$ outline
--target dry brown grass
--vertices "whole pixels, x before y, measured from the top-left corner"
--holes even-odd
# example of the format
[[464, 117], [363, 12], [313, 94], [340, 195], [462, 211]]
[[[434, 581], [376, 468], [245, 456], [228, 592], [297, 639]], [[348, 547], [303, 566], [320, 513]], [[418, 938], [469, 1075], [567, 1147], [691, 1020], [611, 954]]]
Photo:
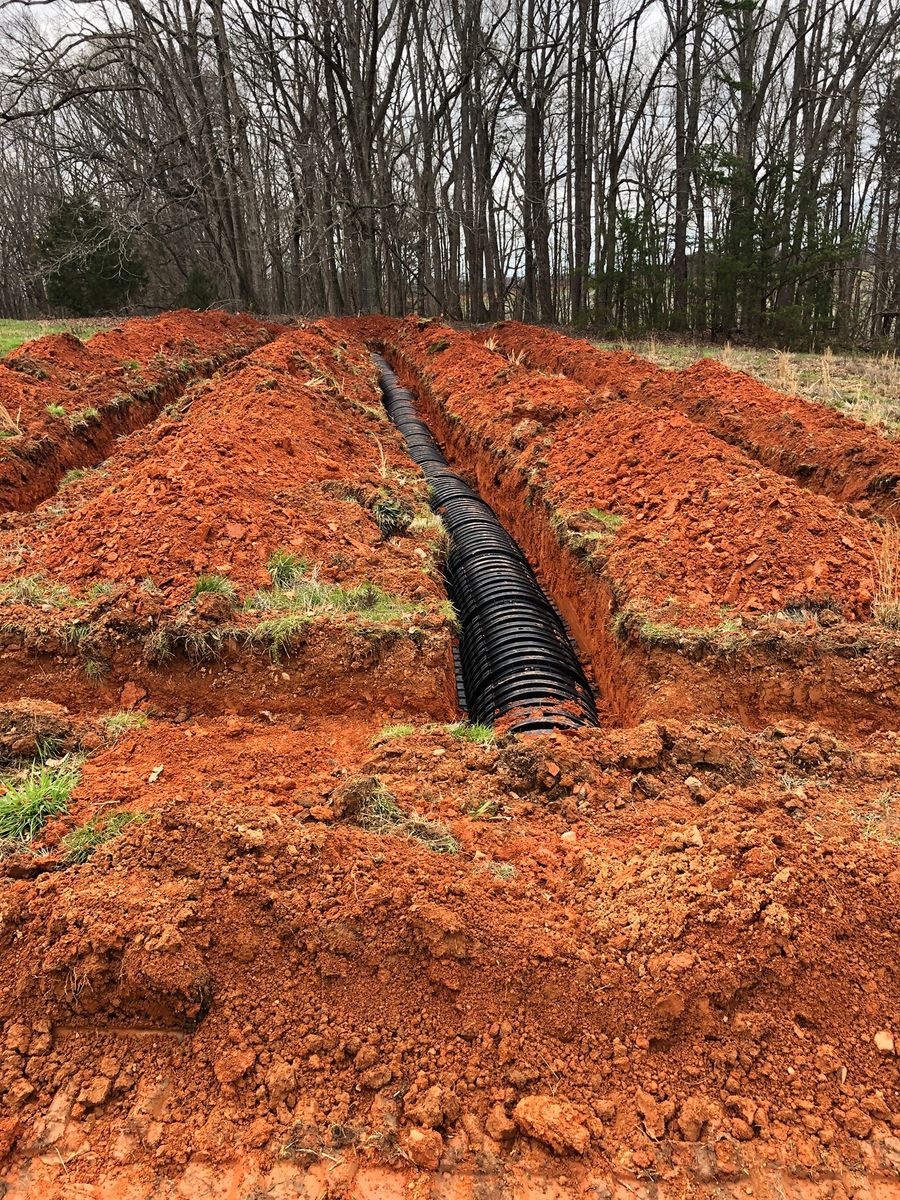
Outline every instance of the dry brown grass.
[[873, 615], [878, 622], [888, 628], [896, 630], [900, 629], [900, 525], [892, 523], [883, 527], [881, 544], [875, 548], [875, 559], [874, 574], [875, 594], [873, 602]]

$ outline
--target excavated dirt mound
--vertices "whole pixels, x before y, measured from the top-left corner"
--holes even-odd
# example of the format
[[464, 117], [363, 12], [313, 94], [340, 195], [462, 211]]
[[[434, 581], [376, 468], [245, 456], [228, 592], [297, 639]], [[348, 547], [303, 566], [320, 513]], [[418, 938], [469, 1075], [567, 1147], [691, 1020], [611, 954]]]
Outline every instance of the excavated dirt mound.
[[804, 486], [856, 508], [863, 515], [877, 513], [897, 518], [900, 481], [900, 447], [867, 425], [826, 406], [777, 391], [743, 373], [707, 358], [681, 371], [667, 371], [627, 353], [602, 351], [585, 341], [515, 322], [506, 322], [478, 335], [484, 341], [538, 369], [558, 372], [604, 395], [633, 398], [637, 402], [669, 412], [675, 409], [776, 472], [795, 479]]
[[[341, 1181], [372, 1162], [480, 1175], [497, 1196], [510, 1169], [559, 1174], [582, 1196], [588, 1180], [693, 1180], [693, 1195], [745, 1179], [763, 1163], [786, 1178], [897, 1177], [900, 1122], [896, 1059], [886, 1040], [898, 1031], [898, 857], [878, 797], [900, 768], [900, 745], [892, 738], [853, 750], [816, 728], [784, 727], [754, 738], [723, 727], [648, 724], [634, 730], [470, 746], [440, 731], [368, 743], [363, 723], [258, 724], [235, 720], [149, 726], [90, 759], [69, 816], [48, 826], [36, 877], [3, 879], [0, 1011], [5, 1022], [3, 1135], [7, 1153], [34, 1157], [30, 1178], [52, 1196], [51, 1179], [75, 1188], [108, 1172], [138, 1184], [197, 1165], [214, 1176], [239, 1154], [265, 1174], [281, 1162], [342, 1164]], [[73, 824], [122, 809], [150, 813], [80, 867], [65, 866], [54, 847]], [[364, 806], [375, 790], [453, 835], [455, 849], [440, 854], [423, 833], [367, 829]]]
[[6, 423], [0, 454], [0, 510], [28, 508], [51, 494], [64, 472], [93, 465], [111, 452], [116, 437], [149, 421], [165, 405], [178, 397], [192, 378], [211, 374], [219, 365], [243, 354], [281, 330], [278, 326], [263, 324], [245, 315], [184, 310], [149, 319], [135, 318], [112, 330], [100, 332], [84, 343], [70, 334], [49, 335], [18, 347], [0, 361], [0, 411]]
[[471, 337], [429, 321], [368, 323], [368, 335], [385, 346], [409, 385], [420, 390], [424, 411], [456, 468], [471, 474], [538, 566], [590, 662], [607, 715], [628, 723], [647, 715], [727, 712], [754, 725], [788, 714], [812, 715], [837, 729], [897, 727], [898, 634], [871, 621], [879, 530], [840, 506], [769, 470], [675, 411], [662, 413], [635, 399], [604, 393], [505, 360]]
[[[186, 682], [155, 668], [174, 652], [227, 669], [220, 705], [227, 706], [241, 686], [242, 641], [271, 626], [272, 639], [263, 643], [245, 702], [262, 708], [276, 671], [266, 657], [283, 658], [283, 637], [304, 642], [306, 658], [322, 659], [320, 680], [306, 679], [306, 695], [327, 695], [327, 676], [339, 674], [333, 693], [372, 699], [355, 674], [388, 655], [396, 659], [409, 688], [435, 716], [446, 712], [452, 692], [443, 591], [439, 582], [439, 534], [429, 516], [426, 493], [381, 409], [370, 358], [360, 343], [353, 346], [322, 327], [285, 333], [191, 392], [180, 409], [131, 436], [93, 476], [68, 485], [33, 514], [7, 516], [0, 538], [0, 593], [4, 614], [2, 673], [13, 695], [41, 695], [33, 675], [43, 676], [54, 659], [49, 697], [62, 703], [72, 691], [88, 704], [92, 687], [106, 687], [109, 702], [130, 682], [170, 709]], [[293, 555], [303, 570], [311, 605], [322, 600], [315, 588], [337, 586], [359, 599], [345, 611], [325, 605], [317, 622], [303, 620], [303, 599], [293, 629], [278, 621], [288, 610], [286, 597], [254, 599], [272, 586], [268, 562], [275, 552]], [[227, 582], [230, 594], [193, 594], [207, 574]], [[210, 681], [187, 682], [186, 703]], [[322, 644], [315, 646], [317, 625], [331, 626]], [[401, 522], [395, 531], [384, 525], [384, 514]], [[371, 589], [371, 604], [359, 589]]]

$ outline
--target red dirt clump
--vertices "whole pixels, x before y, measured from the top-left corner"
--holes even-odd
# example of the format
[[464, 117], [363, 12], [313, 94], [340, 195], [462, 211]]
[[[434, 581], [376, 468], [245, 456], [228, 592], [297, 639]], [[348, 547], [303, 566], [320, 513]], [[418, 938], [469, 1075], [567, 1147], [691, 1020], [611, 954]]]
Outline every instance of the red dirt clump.
[[520, 355], [527, 364], [541, 370], [556, 371], [605, 396], [627, 397], [669, 413], [676, 408], [698, 424], [776, 472], [797, 480], [805, 487], [843, 503], [856, 505], [863, 516], [873, 512], [897, 516], [900, 481], [900, 448], [871, 427], [822, 404], [785, 394], [709, 358], [678, 371], [665, 370], [625, 352], [607, 352], [579, 339], [515, 322], [508, 322], [479, 333], [479, 339], [493, 341], [504, 353]]
[[649, 604], [670, 610], [673, 624], [718, 625], [725, 609], [744, 614], [834, 607], [850, 620], [870, 616], [873, 587], [873, 554], [866, 526], [830, 504], [809, 496], [773, 472], [748, 467], [748, 460], [738, 451], [698, 431], [691, 421], [675, 411], [650, 413], [638, 403], [620, 402], [572, 423], [545, 453], [550, 502], [563, 514], [602, 510], [623, 519], [614, 534], [604, 534], [604, 521], [581, 521], [601, 533], [609, 572], [621, 585], [623, 606]]
[[506, 321], [476, 332], [474, 336], [490, 348], [495, 348], [507, 355], [518, 356], [524, 364], [543, 371], [556, 373], [572, 379], [592, 391], [621, 398], [629, 396], [648, 380], [655, 380], [667, 374], [662, 368], [628, 351], [607, 351], [594, 346], [588, 341], [559, 334], [551, 330], [515, 321]]
[[135, 318], [114, 329], [100, 332], [84, 343], [70, 334], [49, 335], [18, 347], [0, 361], [0, 403], [13, 423], [0, 447], [0, 510], [30, 507], [50, 494], [65, 471], [94, 464], [110, 453], [116, 437], [147, 422], [168, 402], [176, 398], [191, 378], [209, 374], [218, 366], [270, 338], [278, 328], [244, 315], [183, 310], [148, 319]]

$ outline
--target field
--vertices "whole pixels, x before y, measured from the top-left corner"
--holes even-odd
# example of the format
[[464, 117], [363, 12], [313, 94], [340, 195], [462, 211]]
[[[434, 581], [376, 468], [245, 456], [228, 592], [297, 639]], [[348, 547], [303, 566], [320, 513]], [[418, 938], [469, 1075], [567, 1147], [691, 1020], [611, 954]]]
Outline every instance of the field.
[[[8, 416], [0, 449], [0, 1096], [0, 1176], [12, 1198], [325, 1197], [860, 1197], [900, 1197], [900, 789], [900, 542], [896, 533], [900, 446], [877, 427], [714, 362], [604, 348], [515, 322], [472, 332], [417, 318], [328, 319], [298, 326], [183, 311], [102, 331], [84, 342], [62, 332], [19, 346], [0, 365], [0, 399]], [[596, 696], [599, 725], [517, 736], [500, 705], [493, 727], [467, 723], [453, 654], [468, 639], [446, 590], [447, 539], [439, 507], [383, 406], [372, 350], [385, 354], [452, 467], [493, 507], [564, 619]]]
[[0, 357], [23, 343], [50, 334], [65, 332], [71, 333], [86, 340], [96, 332], [111, 325], [113, 321], [104, 319], [96, 320], [73, 319], [64, 321], [35, 321], [3, 319], [0, 323]]
[[871, 354], [834, 353], [829, 348], [820, 354], [755, 349], [729, 345], [708, 345], [658, 339], [646, 341], [596, 343], [602, 349], [630, 351], [660, 366], [681, 370], [704, 357], [716, 359], [732, 369], [746, 373], [779, 390], [831, 406], [856, 419], [879, 426], [891, 437], [900, 429], [900, 360], [895, 353]]

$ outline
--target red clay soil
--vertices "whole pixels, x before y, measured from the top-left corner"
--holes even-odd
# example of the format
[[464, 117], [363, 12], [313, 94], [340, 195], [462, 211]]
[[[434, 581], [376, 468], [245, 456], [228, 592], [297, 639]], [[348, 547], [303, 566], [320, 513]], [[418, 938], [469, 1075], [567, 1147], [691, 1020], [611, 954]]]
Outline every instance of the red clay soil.
[[0, 511], [30, 507], [50, 495], [66, 470], [94, 465], [109, 454], [117, 437], [148, 422], [167, 403], [177, 398], [191, 379], [211, 374], [217, 367], [265, 341], [282, 328], [243, 315], [183, 310], [148, 319], [135, 318], [82, 342], [72, 334], [54, 334], [23, 344], [0, 360], [0, 411], [9, 424], [0, 447]]
[[388, 345], [425, 382], [434, 401], [500, 458], [530, 478], [565, 528], [575, 524], [601, 535], [610, 528], [602, 513], [622, 520], [616, 532], [602, 538], [602, 548], [621, 608], [652, 606], [665, 609], [665, 621], [682, 626], [717, 626], [726, 608], [737, 614], [773, 612], [789, 607], [832, 607], [850, 621], [871, 616], [875, 535], [868, 525], [825, 498], [813, 496], [701, 429], [679, 412], [649, 413], [641, 403], [625, 401], [503, 361], [469, 336], [437, 325], [408, 320], [398, 325]]
[[[191, 701], [194, 688], [169, 667], [160, 676], [146, 660], [165, 628], [178, 632], [188, 621], [207, 634], [210, 645], [226, 627], [231, 642], [261, 618], [210, 594], [190, 602], [194, 584], [203, 573], [226, 576], [242, 601], [271, 583], [266, 562], [279, 549], [306, 560], [309, 575], [348, 587], [370, 582], [408, 606], [408, 614], [380, 622], [386, 638], [420, 636], [429, 646], [420, 684], [407, 680], [430, 712], [447, 712], [450, 681], [449, 637], [435, 557], [437, 532], [429, 523], [386, 541], [373, 510], [385, 498], [427, 517], [426, 492], [382, 409], [368, 352], [317, 326], [287, 332], [193, 391], [183, 415], [165, 416], [125, 440], [98, 472], [67, 487], [34, 513], [7, 517], [0, 539], [0, 593], [6, 591], [3, 669], [11, 695], [35, 695], [30, 675], [55, 654], [60, 689], [72, 688], [86, 656], [108, 672], [109, 703], [128, 680], [152, 691], [168, 710], [184, 686]], [[366, 613], [333, 616], [321, 669], [341, 669], [337, 687], [355, 683], [350, 663], [370, 664], [376, 630], [359, 644]], [[264, 708], [270, 668], [264, 661], [257, 685], [244, 684], [249, 705]], [[325, 690], [326, 679], [304, 678], [307, 698]], [[142, 674], [134, 674], [135, 639], [145, 641]], [[233, 703], [239, 678], [227, 682], [221, 704]], [[34, 580], [37, 594], [22, 597], [21, 587]], [[85, 679], [74, 691], [86, 700]], [[403, 670], [415, 674], [415, 654]], [[174, 689], [165, 688], [165, 674], [172, 675]], [[180, 634], [178, 644], [196, 644]]]
[[708, 430], [778, 473], [798, 480], [802, 485], [842, 503], [854, 505], [862, 515], [877, 513], [896, 518], [900, 513], [900, 447], [870, 427], [831, 408], [774, 390], [761, 382], [708, 358], [680, 371], [667, 371], [629, 354], [603, 351], [585, 341], [511, 321], [479, 334], [504, 352], [521, 355], [527, 364], [541, 370], [556, 371], [601, 394], [624, 397], [668, 412], [677, 409]]
[[[898, 861], [894, 824], [877, 799], [900, 769], [897, 739], [881, 737], [854, 751], [815, 727], [785, 727], [756, 736], [713, 725], [646, 724], [635, 730], [469, 745], [438, 731], [366, 744], [371, 730], [358, 722], [153, 724], [91, 757], [68, 815], [45, 828], [43, 858], [10, 858], [0, 873], [1, 1144], [10, 1196], [172, 1196], [199, 1196], [241, 1162], [242, 1197], [256, 1179], [281, 1185], [272, 1195], [419, 1195], [439, 1167], [443, 1195], [520, 1196], [675, 1195], [755, 1196], [893, 1196], [900, 1181]], [[456, 837], [456, 853], [438, 853], [415, 837], [365, 829], [360, 806], [375, 787]], [[102, 847], [85, 866], [65, 865], [57, 840], [80, 821], [124, 810], [155, 814]], [[292, 1192], [317, 1160], [331, 1173], [317, 1191]], [[374, 1191], [374, 1168], [391, 1169]]]

